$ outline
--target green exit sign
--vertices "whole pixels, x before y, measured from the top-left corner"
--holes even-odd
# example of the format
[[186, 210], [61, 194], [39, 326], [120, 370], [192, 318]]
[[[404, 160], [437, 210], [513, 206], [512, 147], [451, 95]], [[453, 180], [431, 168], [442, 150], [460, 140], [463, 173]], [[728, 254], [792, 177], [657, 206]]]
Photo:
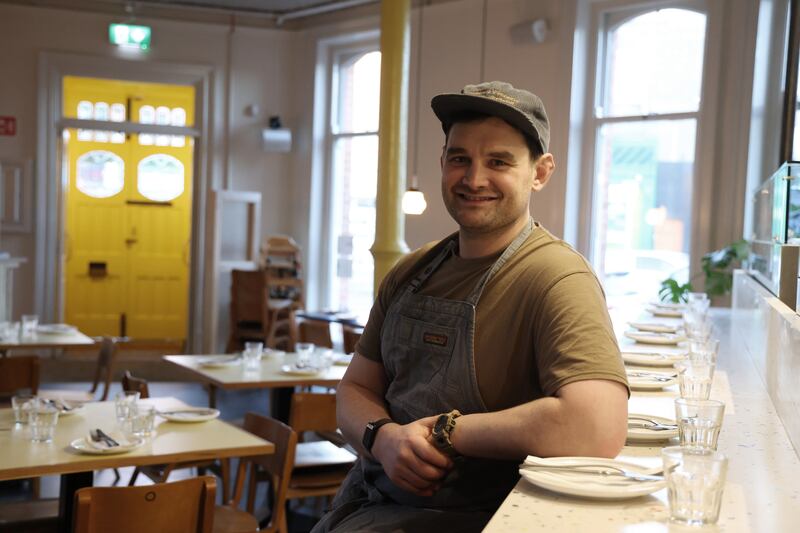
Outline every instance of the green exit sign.
[[147, 26], [123, 24], [109, 24], [109, 39], [112, 44], [123, 47], [145, 50], [149, 49], [151, 40], [151, 28]]

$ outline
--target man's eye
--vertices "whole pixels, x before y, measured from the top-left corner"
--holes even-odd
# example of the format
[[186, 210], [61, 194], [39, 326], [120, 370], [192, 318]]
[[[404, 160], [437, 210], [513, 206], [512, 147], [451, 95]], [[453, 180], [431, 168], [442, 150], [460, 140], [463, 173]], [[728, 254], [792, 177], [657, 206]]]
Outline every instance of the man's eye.
[[460, 164], [465, 162], [466, 160], [466, 158], [462, 156], [454, 156], [450, 158], [450, 162]]
[[496, 167], [503, 166], [507, 166], [507, 162], [497, 159], [495, 159], [491, 161], [491, 165]]

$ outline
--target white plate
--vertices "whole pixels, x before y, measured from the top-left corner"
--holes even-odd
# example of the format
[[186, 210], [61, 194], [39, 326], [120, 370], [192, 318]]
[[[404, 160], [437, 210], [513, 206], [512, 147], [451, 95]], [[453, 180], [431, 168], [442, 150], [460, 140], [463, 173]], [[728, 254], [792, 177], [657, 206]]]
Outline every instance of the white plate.
[[207, 368], [219, 368], [239, 365], [241, 361], [238, 356], [234, 355], [228, 356], [217, 356], [195, 357], [195, 361], [202, 367]]
[[676, 333], [678, 329], [678, 325], [672, 325], [664, 323], [652, 322], [627, 322], [631, 327], [642, 332], [667, 333]]
[[649, 306], [646, 310], [650, 313], [655, 316], [665, 317], [682, 318], [683, 316], [683, 310], [681, 309], [661, 307]]
[[158, 415], [171, 422], [188, 423], [202, 422], [217, 418], [220, 414], [219, 410], [211, 408], [190, 407], [164, 411], [159, 411]]
[[[678, 429], [662, 430], [656, 431], [643, 428], [632, 428], [628, 427], [627, 442], [643, 442], [664, 441], [678, 436]], [[646, 418], [662, 424], [676, 425], [675, 420], [653, 415], [629, 413], [628, 418], [629, 422], [638, 423], [647, 423], [647, 421], [634, 419], [635, 416], [642, 416]]]
[[647, 344], [672, 345], [676, 345], [686, 338], [682, 335], [671, 333], [643, 332], [631, 330], [624, 331], [625, 336], [636, 341], [637, 342]]
[[641, 370], [629, 370], [627, 374], [628, 383], [631, 388], [637, 390], [659, 390], [677, 383], [677, 378], [674, 374]]
[[36, 333], [47, 334], [69, 334], [77, 332], [77, 328], [74, 326], [66, 324], [44, 324], [37, 326]]
[[68, 410], [59, 409], [59, 418], [67, 417], [83, 412], [84, 408], [82, 404], [80, 405], [74, 405], [72, 409]]
[[632, 364], [650, 366], [671, 367], [675, 362], [684, 360], [686, 356], [683, 354], [658, 353], [622, 351], [622, 358], [624, 362]]
[[142, 438], [132, 437], [127, 445], [121, 445], [116, 447], [106, 448], [98, 448], [88, 443], [85, 438], [75, 439], [70, 443], [70, 447], [74, 450], [82, 453], [94, 455], [109, 455], [125, 453], [133, 450], [141, 446], [146, 440]]
[[652, 301], [649, 306], [670, 309], [686, 309], [686, 303], [680, 302], [681, 303], [658, 301]]
[[287, 365], [289, 364], [281, 366], [281, 371], [283, 374], [303, 376], [309, 376], [316, 375], [320, 372], [316, 367], [307, 367], [299, 368], [293, 365]]
[[635, 464], [609, 459], [604, 459], [589, 457], [571, 457], [537, 458], [530, 456], [519, 470], [521, 476], [531, 483], [542, 488], [559, 493], [593, 499], [610, 500], [618, 500], [629, 499], [650, 494], [659, 490], [665, 486], [665, 481], [621, 482], [617, 479], [617, 484], [613, 484], [615, 476], [606, 477], [590, 474], [582, 475], [554, 470], [536, 470], [522, 468], [526, 465], [534, 464], [560, 466], [597, 465], [599, 470], [604, 466], [612, 466], [643, 474], [653, 474], [647, 469]]

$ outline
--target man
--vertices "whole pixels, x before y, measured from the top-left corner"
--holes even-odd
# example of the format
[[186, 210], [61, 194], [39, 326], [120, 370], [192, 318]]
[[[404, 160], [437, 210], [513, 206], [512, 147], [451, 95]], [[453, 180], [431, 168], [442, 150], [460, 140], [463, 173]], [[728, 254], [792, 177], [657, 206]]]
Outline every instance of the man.
[[627, 425], [627, 381], [599, 283], [583, 257], [530, 219], [530, 195], [543, 189], [555, 169], [552, 155], [548, 153], [549, 123], [540, 98], [501, 81], [466, 86], [460, 94], [440, 94], [432, 100], [433, 110], [442, 123], [446, 141], [441, 158], [443, 200], [460, 230], [437, 244], [426, 246], [401, 260], [383, 282], [355, 355], [337, 391], [339, 427], [361, 456], [326, 515], [313, 531], [480, 531], [519, 478], [518, 465], [528, 455], [616, 456], [624, 443]]

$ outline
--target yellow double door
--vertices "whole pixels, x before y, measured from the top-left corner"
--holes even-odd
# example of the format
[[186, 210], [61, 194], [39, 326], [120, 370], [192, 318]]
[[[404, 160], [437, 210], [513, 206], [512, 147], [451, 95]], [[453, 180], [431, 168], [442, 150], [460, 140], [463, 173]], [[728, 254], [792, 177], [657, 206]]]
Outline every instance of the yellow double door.
[[[70, 129], [65, 133], [66, 223], [64, 250], [65, 320], [90, 335], [125, 335], [138, 338], [185, 338], [187, 326], [193, 141], [192, 137]], [[193, 126], [194, 89], [190, 87], [72, 77], [64, 77], [64, 116], [73, 118], [181, 126]]]

